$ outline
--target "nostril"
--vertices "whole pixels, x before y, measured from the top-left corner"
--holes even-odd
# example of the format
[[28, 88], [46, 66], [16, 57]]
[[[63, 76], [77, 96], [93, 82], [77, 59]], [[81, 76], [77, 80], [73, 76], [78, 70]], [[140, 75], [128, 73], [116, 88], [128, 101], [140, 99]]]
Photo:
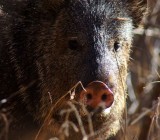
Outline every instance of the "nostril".
[[92, 99], [92, 95], [93, 94], [90, 93], [86, 94], [86, 96], [87, 100], [91, 100]]
[[115, 42], [114, 45], [114, 50], [116, 53], [119, 49], [121, 47], [119, 42]]
[[101, 101], [106, 101], [107, 97], [107, 95], [108, 94], [104, 93], [101, 98], [103, 100]]

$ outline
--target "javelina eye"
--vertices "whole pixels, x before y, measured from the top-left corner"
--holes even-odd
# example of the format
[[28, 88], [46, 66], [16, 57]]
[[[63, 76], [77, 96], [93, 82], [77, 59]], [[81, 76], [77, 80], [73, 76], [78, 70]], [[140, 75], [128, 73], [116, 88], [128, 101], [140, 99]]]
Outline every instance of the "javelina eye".
[[115, 42], [114, 45], [114, 51], [116, 51], [117, 52], [121, 46], [118, 42]]
[[68, 48], [72, 50], [77, 50], [79, 47], [80, 46], [77, 40], [77, 38], [72, 38], [68, 40]]

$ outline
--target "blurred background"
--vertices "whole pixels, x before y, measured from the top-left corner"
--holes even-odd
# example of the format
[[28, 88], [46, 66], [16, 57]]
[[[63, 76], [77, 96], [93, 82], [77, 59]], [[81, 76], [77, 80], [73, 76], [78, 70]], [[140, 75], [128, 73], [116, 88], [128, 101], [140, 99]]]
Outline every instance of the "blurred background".
[[124, 117], [124, 121], [122, 124], [122, 129], [117, 136], [116, 140], [160, 140], [160, 0], [148, 0], [148, 7], [149, 11], [147, 15], [143, 20], [143, 27], [134, 30], [134, 34], [133, 46], [131, 54], [130, 63], [130, 68], [128, 78], [128, 100]]

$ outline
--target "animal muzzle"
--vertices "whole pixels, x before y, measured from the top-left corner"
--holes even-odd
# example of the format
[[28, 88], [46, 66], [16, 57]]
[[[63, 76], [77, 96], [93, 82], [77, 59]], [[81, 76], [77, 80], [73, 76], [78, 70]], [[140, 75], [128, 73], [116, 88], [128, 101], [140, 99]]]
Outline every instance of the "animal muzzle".
[[103, 107], [103, 109], [107, 109], [107, 108], [111, 107], [114, 101], [114, 97], [113, 93], [109, 87], [104, 83], [100, 81], [94, 81], [90, 83], [89, 83], [85, 89], [81, 91], [80, 96], [80, 101], [85, 104], [85, 105], [94, 109], [98, 108], [99, 107]]

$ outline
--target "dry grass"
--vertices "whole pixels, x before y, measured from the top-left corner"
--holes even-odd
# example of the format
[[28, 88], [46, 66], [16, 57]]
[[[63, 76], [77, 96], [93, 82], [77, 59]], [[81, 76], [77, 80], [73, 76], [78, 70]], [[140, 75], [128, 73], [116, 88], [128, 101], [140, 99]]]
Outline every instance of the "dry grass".
[[124, 134], [126, 140], [160, 140], [160, 105], [159, 107], [160, 101], [160, 19], [160, 0], [152, 0], [154, 1], [149, 0], [150, 13], [147, 18], [143, 19], [144, 28], [137, 29], [133, 32], [135, 33], [134, 42], [132, 50], [133, 50], [131, 57], [132, 59], [130, 63], [130, 72], [128, 78], [128, 95], [129, 95], [127, 103], [128, 108], [127, 113], [128, 113], [127, 122], [127, 132], [124, 133], [123, 129], [119, 133], [116, 138], [112, 138], [115, 140], [124, 140]]

